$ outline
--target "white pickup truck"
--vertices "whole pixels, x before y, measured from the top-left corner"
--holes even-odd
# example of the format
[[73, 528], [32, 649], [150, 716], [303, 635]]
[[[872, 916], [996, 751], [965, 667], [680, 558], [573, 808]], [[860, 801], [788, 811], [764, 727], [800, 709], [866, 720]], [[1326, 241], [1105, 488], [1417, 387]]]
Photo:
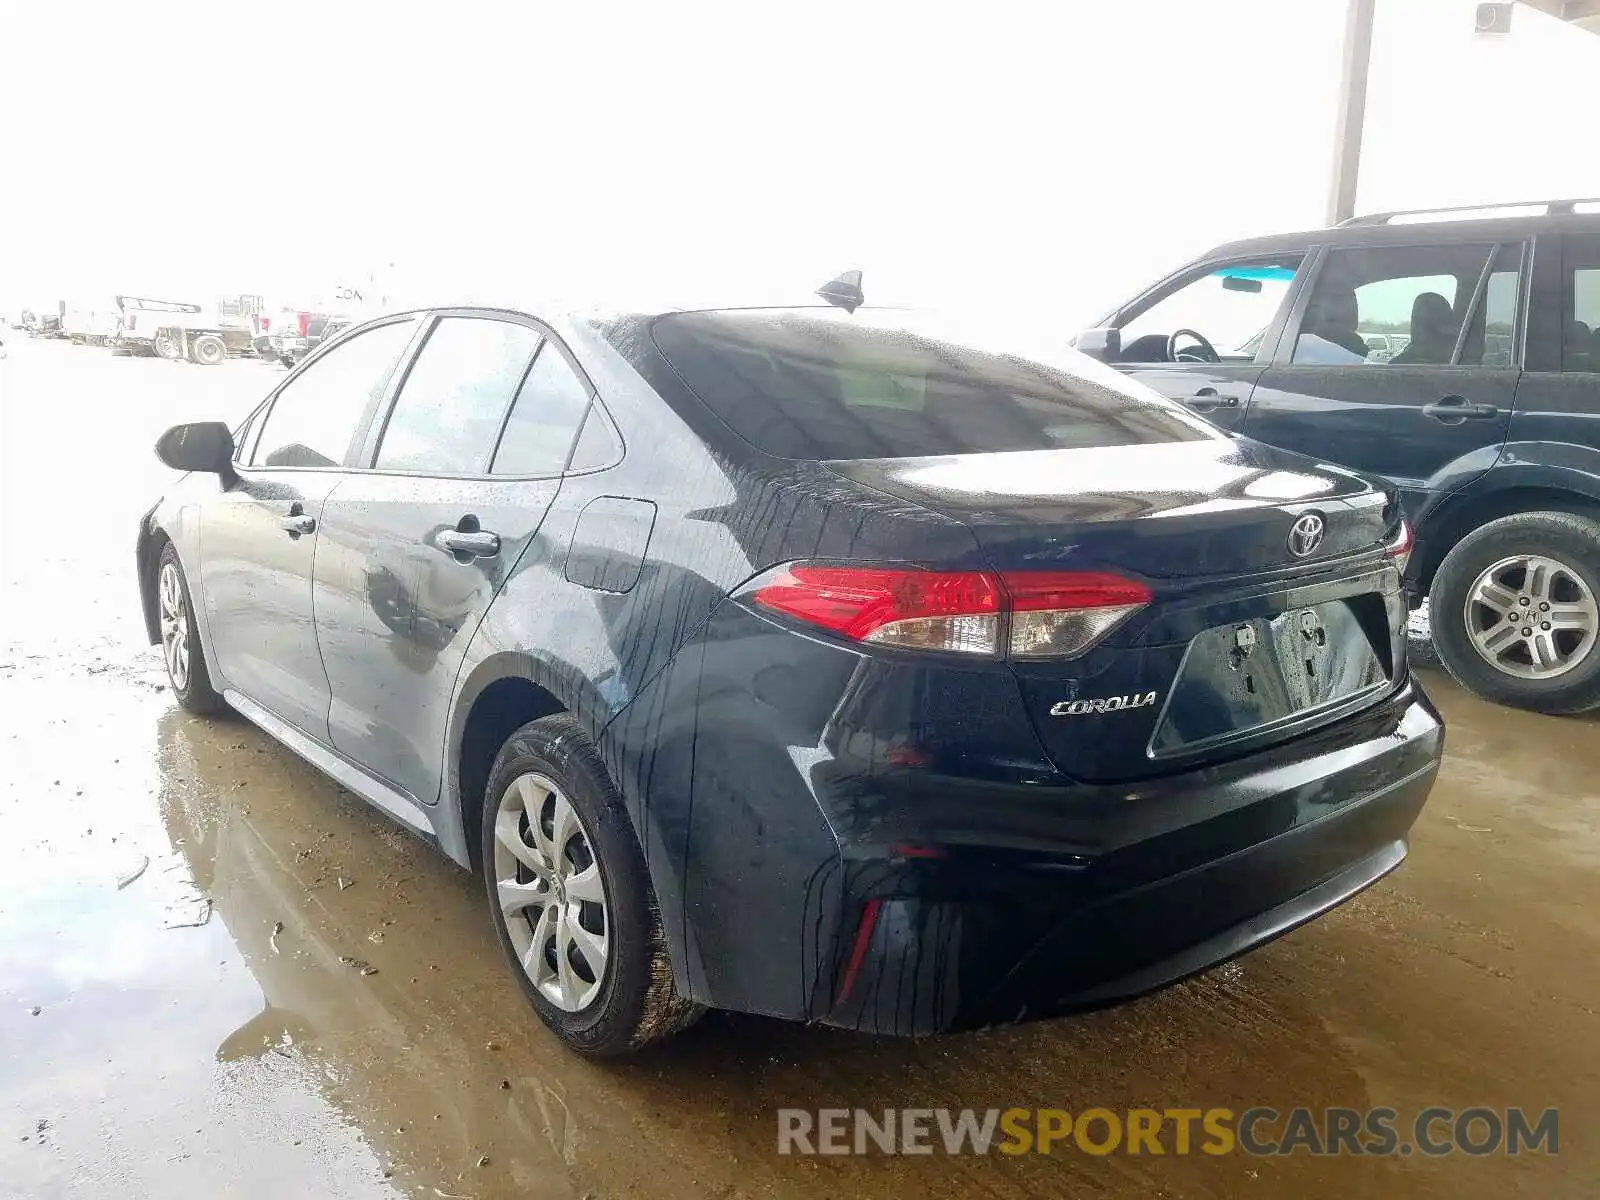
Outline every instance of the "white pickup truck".
[[247, 320], [223, 318], [217, 307], [125, 295], [116, 297], [120, 316], [116, 333], [111, 343], [115, 352], [156, 355], [171, 360], [186, 360], [204, 365], [217, 365], [230, 355], [247, 354], [251, 349], [251, 331]]

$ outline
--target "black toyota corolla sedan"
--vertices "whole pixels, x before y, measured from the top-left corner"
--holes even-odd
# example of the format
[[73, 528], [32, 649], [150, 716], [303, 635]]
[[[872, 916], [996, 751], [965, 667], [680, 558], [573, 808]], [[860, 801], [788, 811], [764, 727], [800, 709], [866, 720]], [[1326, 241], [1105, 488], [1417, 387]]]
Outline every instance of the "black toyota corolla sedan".
[[1071, 350], [1023, 350], [1007, 336], [858, 304], [846, 285], [816, 307], [586, 313], [456, 306], [382, 317], [324, 343], [236, 428], [204, 423], [174, 427], [156, 449], [182, 476], [139, 525], [137, 556], [145, 619], [183, 707], [202, 714], [229, 706], [484, 880], [494, 930], [536, 1012], [572, 1048], [599, 1055], [631, 1051], [715, 1007], [903, 1035], [1054, 1016], [1140, 994], [1251, 949], [1348, 899], [1398, 865], [1441, 758], [1443, 726], [1406, 666], [1401, 566], [1410, 541], [1393, 496], [1361, 476], [1223, 434], [1150, 390]]

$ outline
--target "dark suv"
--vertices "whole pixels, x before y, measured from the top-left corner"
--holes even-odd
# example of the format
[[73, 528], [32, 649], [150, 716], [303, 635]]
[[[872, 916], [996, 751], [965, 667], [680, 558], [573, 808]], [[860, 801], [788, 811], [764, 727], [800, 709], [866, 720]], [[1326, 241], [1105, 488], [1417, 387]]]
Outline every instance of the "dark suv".
[[450, 308], [378, 318], [322, 344], [239, 427], [180, 425], [161, 439], [163, 461], [188, 472], [140, 524], [137, 556], [148, 635], [162, 646], [175, 696], [193, 712], [231, 707], [482, 877], [499, 940], [540, 1016], [575, 1048], [616, 1053], [682, 1026], [706, 1005], [907, 1035], [1050, 1015], [1139, 993], [1237, 954], [1338, 904], [1398, 865], [1443, 752], [1441, 723], [1405, 666], [1404, 523], [1391, 493], [1363, 476], [1227, 435], [1106, 367], [1060, 347], [1047, 361], [964, 329], [843, 301], [841, 307], [586, 315]]
[[1600, 705], [1600, 228], [1600, 201], [1560, 201], [1361, 217], [1329, 229], [1255, 239], [1219, 247], [1119, 307], [1078, 340], [1079, 346], [1234, 433], [1385, 477], [1398, 486], [1417, 540], [1406, 579], [1415, 603], [1427, 598], [1434, 640], [1445, 665], [1464, 685], [1493, 700], [1545, 712], [1572, 713]]

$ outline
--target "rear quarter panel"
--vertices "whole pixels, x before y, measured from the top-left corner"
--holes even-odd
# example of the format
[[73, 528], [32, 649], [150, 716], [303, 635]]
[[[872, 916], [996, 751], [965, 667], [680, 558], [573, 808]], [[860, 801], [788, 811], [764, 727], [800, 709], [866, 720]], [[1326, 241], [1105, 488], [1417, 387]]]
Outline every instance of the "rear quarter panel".
[[[672, 392], [675, 379], [645, 378], [601, 335], [570, 327], [561, 331], [596, 387], [626, 444], [622, 462], [604, 471], [568, 476], [543, 525], [520, 559], [468, 648], [458, 681], [445, 753], [446, 810], [436, 818], [442, 844], [458, 861], [467, 862], [458, 766], [465, 722], [474, 701], [494, 680], [517, 674], [546, 688], [588, 727], [625, 799], [660, 901], [680, 986], [697, 995], [694, 943], [683, 901], [688, 859], [684, 837], [695, 796], [694, 775], [651, 770], [655, 749], [668, 742], [692, 749], [694, 723], [701, 715], [697, 691], [671, 688], [672, 703], [637, 709], [626, 722], [619, 720], [739, 584], [771, 565], [799, 557], [979, 559], [976, 543], [965, 527], [906, 502], [848, 483], [815, 464], [766, 459], [682, 394], [667, 404], [655, 389]], [[625, 591], [583, 585], [568, 565], [578, 523], [585, 508], [605, 497], [648, 502], [657, 510], [637, 577]], [[791, 818], [824, 837], [827, 856], [838, 852], [813, 801], [801, 795], [805, 808]], [[786, 745], [767, 731], [763, 753]], [[728, 871], [742, 870], [737, 855], [722, 859]], [[602, 551], [587, 533], [583, 553]], [[734, 880], [703, 879], [713, 891]], [[750, 689], [750, 678], [728, 685]]]

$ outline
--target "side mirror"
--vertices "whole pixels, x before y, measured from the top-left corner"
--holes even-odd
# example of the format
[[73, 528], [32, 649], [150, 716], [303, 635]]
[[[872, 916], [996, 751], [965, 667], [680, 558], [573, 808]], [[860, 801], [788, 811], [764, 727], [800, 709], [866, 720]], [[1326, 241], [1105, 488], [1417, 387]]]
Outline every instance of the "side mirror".
[[157, 457], [166, 465], [176, 470], [217, 473], [226, 482], [233, 478], [233, 464], [234, 444], [230, 430], [224, 423], [211, 421], [181, 424], [168, 429], [158, 440], [155, 447]]
[[1078, 335], [1074, 342], [1075, 347], [1078, 351], [1103, 362], [1115, 362], [1120, 356], [1122, 347], [1121, 343], [1120, 330], [1108, 327], [1085, 330]]

